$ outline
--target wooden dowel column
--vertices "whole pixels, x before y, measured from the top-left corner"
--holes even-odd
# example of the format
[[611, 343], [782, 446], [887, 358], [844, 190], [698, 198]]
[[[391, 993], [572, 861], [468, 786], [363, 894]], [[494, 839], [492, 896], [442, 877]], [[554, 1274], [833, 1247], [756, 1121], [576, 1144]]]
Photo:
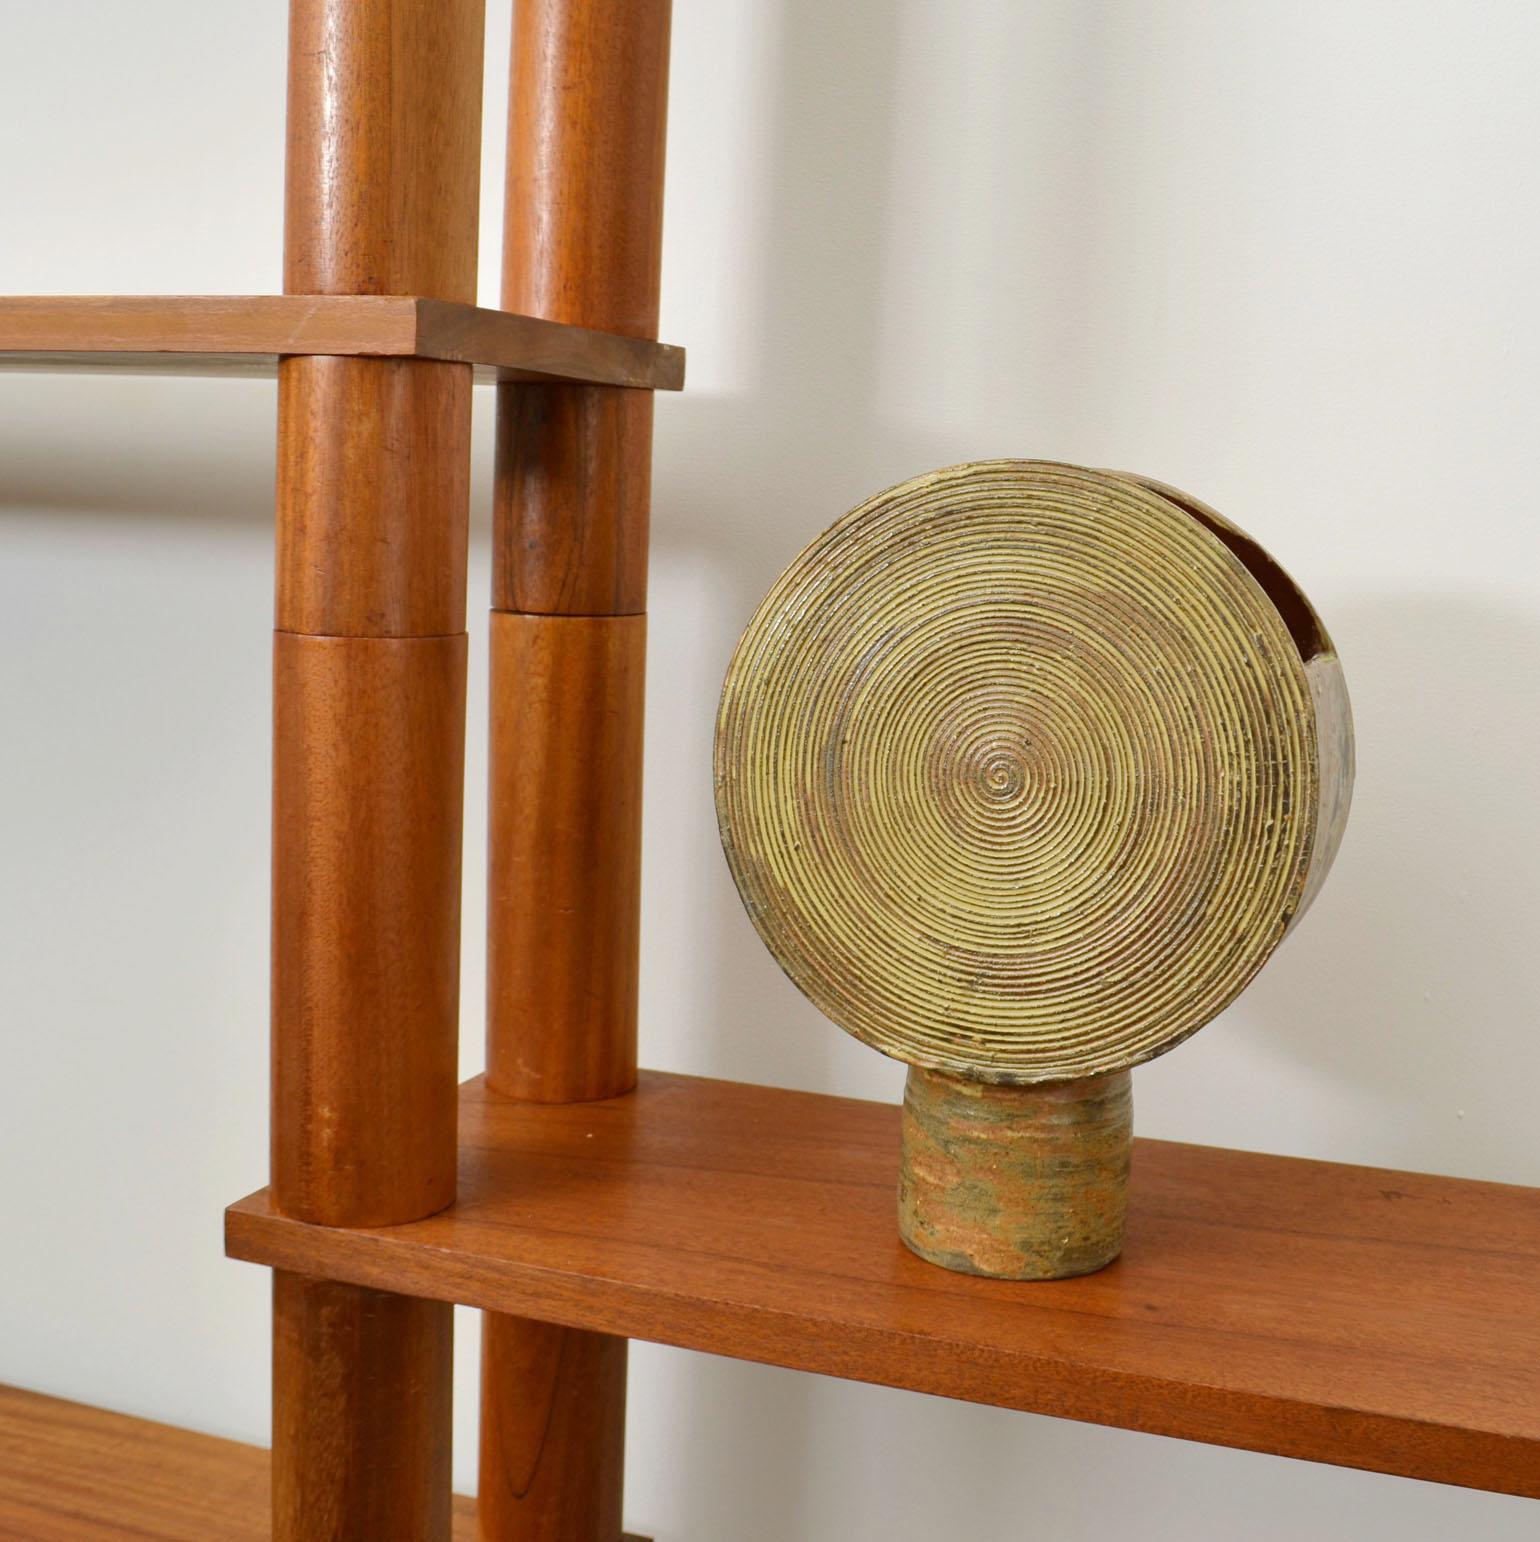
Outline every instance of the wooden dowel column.
[[[546, 616], [494, 611], [491, 618], [491, 760], [501, 795], [489, 809], [489, 864], [494, 902], [489, 933], [489, 1015], [497, 1027], [488, 1042], [488, 1080], [495, 1089], [541, 1101], [580, 1101], [616, 1095], [635, 1083], [645, 616]], [[558, 1041], [551, 1025], [564, 1023], [589, 1029]]]
[[[360, 358], [294, 357], [280, 363], [274, 745], [273, 1077], [271, 1194], [280, 1211], [332, 1226], [405, 1223], [453, 1200], [466, 636], [464, 632], [471, 373], [469, 365]], [[475, 294], [483, 30], [483, 0], [291, 0], [284, 286], [288, 293], [413, 294], [469, 302]], [[277, 1272], [274, 1281], [274, 1536], [280, 1542], [343, 1538], [448, 1540], [452, 1310], [446, 1305]]]
[[[512, 1098], [568, 1102], [621, 1095], [635, 1084], [643, 688], [652, 405], [650, 392], [601, 387], [506, 385], [499, 388], [494, 520], [489, 855], [488, 1084]], [[506, 309], [648, 339], [657, 333], [670, 5], [667, 0], [514, 0], [502, 305]], [[486, 1542], [617, 1542], [621, 1528], [626, 1341], [488, 1313], [484, 1321], [479, 1510]]]

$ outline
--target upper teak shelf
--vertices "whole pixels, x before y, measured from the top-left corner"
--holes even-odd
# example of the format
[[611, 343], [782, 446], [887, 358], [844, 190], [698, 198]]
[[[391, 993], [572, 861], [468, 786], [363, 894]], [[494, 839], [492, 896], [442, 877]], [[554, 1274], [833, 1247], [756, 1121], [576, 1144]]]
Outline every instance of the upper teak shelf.
[[179, 375], [273, 375], [280, 357], [292, 355], [350, 355], [426, 359], [473, 364], [480, 379], [570, 382], [677, 391], [684, 382], [684, 350], [673, 346], [460, 303], [408, 296], [274, 296], [0, 297], [0, 369], [69, 372], [102, 370]]

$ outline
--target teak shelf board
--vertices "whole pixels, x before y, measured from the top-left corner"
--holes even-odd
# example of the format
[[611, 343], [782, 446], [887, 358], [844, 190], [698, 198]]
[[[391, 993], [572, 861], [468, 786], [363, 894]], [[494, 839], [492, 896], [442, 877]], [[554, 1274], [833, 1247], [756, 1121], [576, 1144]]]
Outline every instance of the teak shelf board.
[[[0, 1538], [29, 1542], [97, 1542], [130, 1538], [151, 1542], [268, 1542], [270, 1458], [266, 1449], [0, 1385]], [[476, 1542], [475, 1501], [459, 1495], [454, 1498], [454, 1542]]]
[[[268, 1511], [270, 1458], [264, 1449], [10, 1387], [0, 1388], [0, 1539], [25, 1539], [29, 1542], [101, 1542], [122, 1538], [152, 1539], [156, 1542], [267, 1542], [272, 1530]], [[474, 1502], [456, 1497], [454, 1542], [475, 1542]]]
[[465, 304], [411, 296], [315, 295], [74, 297], [0, 297], [0, 369], [63, 372], [107, 370], [188, 375], [271, 375], [283, 355], [352, 355], [423, 358], [475, 364], [478, 378], [581, 382], [677, 391], [683, 385], [684, 351], [673, 346]]
[[950, 1273], [908, 1254], [895, 1233], [896, 1107], [660, 1073], [644, 1073], [636, 1093], [604, 1102], [553, 1107], [497, 1100], [476, 1079], [462, 1089], [460, 1199], [448, 1212], [399, 1228], [333, 1231], [274, 1216], [262, 1191], [227, 1211], [227, 1251], [258, 1263], [673, 1345], [986, 1403], [1395, 1474], [1540, 1497], [1540, 1190], [1145, 1140], [1137, 1142], [1126, 1254], [1106, 1272], [1056, 1283], [1013, 1284]]

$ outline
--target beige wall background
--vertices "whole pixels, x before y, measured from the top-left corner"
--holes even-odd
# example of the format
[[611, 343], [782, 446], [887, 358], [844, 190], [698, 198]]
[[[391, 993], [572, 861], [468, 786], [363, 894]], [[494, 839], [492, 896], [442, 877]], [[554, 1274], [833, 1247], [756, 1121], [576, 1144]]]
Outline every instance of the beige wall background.
[[[1539, 1185], [1537, 681], [1540, 677], [1538, 186], [1540, 10], [1522, 0], [957, 0], [677, 0], [663, 336], [690, 347], [692, 389], [659, 405], [646, 830], [643, 1058], [669, 1068], [895, 1100], [902, 1071], [842, 1037], [798, 998], [751, 934], [718, 853], [708, 752], [716, 693], [734, 637], [772, 578], [807, 539], [867, 493], [926, 468], [975, 456], [1038, 455], [1136, 469], [1186, 486], [1250, 529], [1296, 573], [1329, 621], [1349, 671], [1362, 743], [1358, 803], [1337, 870], [1313, 913], [1241, 1003], [1136, 1081], [1142, 1133]], [[266, 1274], [220, 1257], [220, 1209], [265, 1173], [268, 654], [273, 393], [270, 383], [0, 377], [0, 1214], [0, 1378], [249, 1440], [266, 1438]], [[628, 1517], [660, 1542], [818, 1542], [934, 1536], [1171, 1539], [1532, 1538], [1538, 1511], [1518, 1501], [995, 1411], [638, 1345], [633, 1354]], [[0, 5], [0, 292], [252, 292], [279, 285], [284, 6], [199, 0]], [[463, 1066], [480, 1069], [484, 733], [472, 705]], [[490, 3], [482, 300], [494, 304], [508, 0]], [[476, 1318], [461, 1313], [457, 1481], [474, 1483]], [[475, 598], [485, 595], [491, 397], [478, 393]], [[473, 630], [472, 704], [485, 699], [484, 638]]]

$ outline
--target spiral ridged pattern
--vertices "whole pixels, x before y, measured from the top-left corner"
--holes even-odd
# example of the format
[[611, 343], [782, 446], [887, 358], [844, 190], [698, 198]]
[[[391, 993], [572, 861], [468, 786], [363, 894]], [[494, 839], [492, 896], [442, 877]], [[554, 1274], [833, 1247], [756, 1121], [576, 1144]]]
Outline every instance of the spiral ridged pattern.
[[718, 818], [729, 863], [754, 925], [792, 980], [838, 1025], [899, 1060], [985, 1081], [1026, 1084], [1126, 1068], [1172, 1047], [1232, 1001], [1278, 943], [1298, 902], [1310, 857], [1318, 795], [1314, 716], [1299, 647], [1251, 573], [1208, 527], [1157, 490], [1120, 475], [1040, 462], [1000, 461], [948, 468], [883, 492], [843, 518], [794, 560], [750, 621], [729, 668], [718, 718], [715, 765]]

